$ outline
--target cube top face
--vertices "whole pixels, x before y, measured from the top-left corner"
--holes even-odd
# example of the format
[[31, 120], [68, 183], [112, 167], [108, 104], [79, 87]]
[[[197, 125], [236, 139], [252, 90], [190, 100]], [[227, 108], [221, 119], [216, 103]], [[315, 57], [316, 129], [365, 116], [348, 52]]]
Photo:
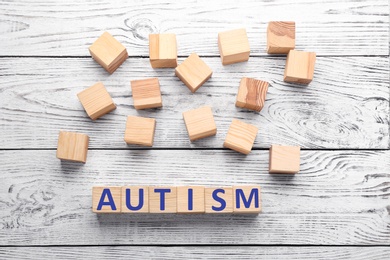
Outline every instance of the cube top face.
[[252, 148], [258, 131], [257, 127], [250, 124], [245, 123], [239, 120], [234, 119], [231, 124], [229, 129], [224, 143], [224, 147], [231, 149], [244, 154], [249, 154]]
[[121, 192], [122, 196], [121, 201], [122, 206], [121, 207], [122, 211], [120, 212], [137, 213], [148, 213], [149, 211], [149, 187], [147, 186], [123, 186]]
[[162, 107], [162, 100], [159, 81], [158, 78], [151, 78], [149, 79], [135, 80], [131, 81], [131, 86], [134, 103], [134, 107], [137, 109], [142, 109], [155, 108]]
[[179, 186], [181, 187], [177, 187], [177, 213], [205, 213], [205, 188], [201, 186]]
[[270, 154], [269, 173], [279, 173], [294, 174], [299, 172], [300, 168], [300, 146], [290, 146], [272, 145], [270, 149]]
[[257, 214], [261, 212], [261, 190], [260, 186], [233, 186], [233, 203], [234, 213], [252, 213]]
[[233, 188], [231, 187], [223, 187], [219, 188], [205, 188], [205, 213], [233, 213]]
[[59, 135], [56, 155], [59, 159], [63, 160], [86, 163], [88, 149], [89, 139], [88, 135], [83, 134], [79, 133], [71, 132], [60, 131]]
[[269, 23], [267, 29], [267, 54], [288, 54], [289, 51], [295, 49], [295, 22], [279, 21], [273, 21]]
[[88, 88], [77, 94], [78, 97], [89, 117], [93, 120], [95, 120], [100, 117], [110, 112], [117, 108], [113, 101], [110, 95], [102, 83], [99, 82], [94, 85]]
[[133, 116], [128, 116], [126, 126], [125, 135], [124, 139], [126, 143], [131, 144], [135, 144], [145, 146], [149, 146], [149, 147], [153, 146], [154, 135], [156, 123], [156, 119]]
[[93, 58], [104, 68], [110, 73], [112, 73], [127, 59], [128, 55], [126, 48], [110, 34], [108, 32], [104, 32], [89, 48], [89, 50]]
[[175, 69], [175, 73], [191, 91], [191, 92], [195, 92], [197, 90], [211, 77], [213, 72], [209, 66], [195, 53], [193, 53], [185, 60]]
[[217, 130], [212, 111], [211, 107], [205, 106], [200, 108], [192, 110], [185, 112], [183, 112], [183, 116], [188, 134], [191, 141], [192, 141], [214, 135], [216, 134]]
[[245, 77], [241, 79], [241, 80], [236, 100], [236, 106], [260, 112], [264, 105], [266, 96], [268, 89], [269, 84], [268, 82]]
[[314, 69], [316, 58], [316, 54], [313, 52], [306, 52], [302, 51], [290, 50], [287, 57], [285, 70], [284, 75], [284, 81], [293, 83], [304, 84], [308, 84], [312, 81], [314, 74]]
[[149, 51], [151, 66], [154, 68], [173, 68], [177, 66], [177, 43], [175, 34], [149, 34]]
[[149, 213], [177, 213], [177, 188], [175, 187], [149, 187]]
[[218, 35], [218, 43], [222, 64], [226, 65], [239, 62], [248, 61], [250, 53], [250, 49], [248, 37], [245, 29], [235, 29], [237, 30], [232, 30], [224, 32], [220, 32]]
[[121, 211], [121, 193], [122, 187], [110, 186], [112, 187], [105, 187], [95, 186], [92, 190], [92, 211], [95, 213], [120, 213]]

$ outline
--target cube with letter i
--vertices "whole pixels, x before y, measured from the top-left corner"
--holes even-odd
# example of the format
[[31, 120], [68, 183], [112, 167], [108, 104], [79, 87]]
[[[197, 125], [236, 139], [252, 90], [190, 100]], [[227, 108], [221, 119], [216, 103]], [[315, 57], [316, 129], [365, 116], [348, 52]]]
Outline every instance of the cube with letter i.
[[177, 212], [180, 213], [205, 213], [205, 188], [200, 186], [179, 186], [181, 187], [177, 187]]

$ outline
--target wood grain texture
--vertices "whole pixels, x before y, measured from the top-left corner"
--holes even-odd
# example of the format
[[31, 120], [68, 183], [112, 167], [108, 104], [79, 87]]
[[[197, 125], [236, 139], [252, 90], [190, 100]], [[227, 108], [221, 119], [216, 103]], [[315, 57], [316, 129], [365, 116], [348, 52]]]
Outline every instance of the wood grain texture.
[[[268, 151], [254, 151], [246, 156], [230, 151], [195, 150], [191, 151], [121, 150], [90, 150], [88, 163], [82, 166], [56, 160], [54, 150], [25, 151], [0, 151], [0, 177], [2, 181], [0, 188], [0, 245], [47, 245], [168, 244], [267, 244], [384, 245], [390, 244], [390, 203], [389, 162], [390, 151], [301, 151], [301, 173], [293, 176], [268, 175]], [[117, 186], [130, 184], [167, 186], [186, 185], [222, 186], [241, 185], [260, 185], [262, 189], [262, 213], [257, 216], [229, 215], [215, 215], [119, 214], [98, 216], [91, 213], [91, 187], [100, 185]]]
[[[170, 69], [153, 70], [150, 66], [149, 59], [134, 59], [131, 63], [125, 63], [111, 76], [91, 59], [47, 59], [25, 58], [20, 59], [2, 58], [0, 64], [0, 99], [2, 103], [0, 110], [0, 148], [55, 148], [59, 129], [70, 131], [80, 131], [90, 136], [90, 148], [126, 148], [123, 138], [127, 115], [157, 118], [157, 123], [154, 147], [199, 148], [221, 148], [229, 126], [233, 118], [243, 120], [260, 128], [254, 147], [269, 148], [271, 144], [298, 145], [303, 148], [364, 149], [389, 147], [389, 60], [385, 57], [318, 57], [316, 64], [315, 78], [308, 87], [282, 82], [285, 63], [285, 57], [260, 58], [252, 57], [251, 62], [222, 66], [219, 57], [205, 59], [216, 74], [193, 95]], [[77, 93], [96, 82], [103, 82], [117, 106], [116, 110], [93, 122], [89, 118], [77, 98]], [[217, 136], [191, 143], [188, 137], [181, 113], [205, 105], [212, 106], [218, 131]], [[139, 111], [134, 110], [129, 84], [131, 79], [159, 77], [164, 104], [162, 109]], [[264, 107], [260, 113], [238, 108], [234, 105], [240, 81], [243, 76], [262, 79], [270, 83]]]
[[76, 0], [66, 1], [50, 0], [43, 2], [34, 2], [23, 0], [16, 3], [12, 1], [1, 1], [0, 6], [1, 14], [0, 55], [20, 55], [89, 56], [88, 48], [104, 31], [108, 31], [128, 49], [130, 56], [139, 55], [148, 56], [148, 34], [153, 33], [175, 33], [177, 37], [179, 56], [187, 56], [193, 52], [203, 55], [219, 55], [217, 43], [218, 32], [238, 28], [247, 28], [252, 55], [266, 55], [266, 29], [269, 21], [282, 20], [296, 21], [296, 49], [315, 51], [319, 55], [388, 55], [389, 31], [388, 25], [389, 17], [389, 2], [381, 0], [353, 1], [319, 0], [307, 2], [302, 0], [295, 1], [285, 0], [260, 2], [255, 0], [248, 0], [239, 4], [235, 1], [214, 2], [192, 1], [184, 2], [170, 1], [158, 2], [154, 0], [138, 2], [118, 1], [81, 2]]

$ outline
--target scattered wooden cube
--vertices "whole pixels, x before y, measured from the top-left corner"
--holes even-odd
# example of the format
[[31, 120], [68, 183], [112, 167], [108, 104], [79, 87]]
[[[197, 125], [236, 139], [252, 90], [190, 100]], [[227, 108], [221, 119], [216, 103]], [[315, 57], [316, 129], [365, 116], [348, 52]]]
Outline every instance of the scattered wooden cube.
[[272, 173], [277, 173], [294, 174], [299, 172], [300, 168], [300, 146], [290, 146], [272, 145], [270, 149], [270, 153], [269, 172]]
[[289, 51], [295, 49], [295, 22], [275, 21], [271, 21], [273, 22], [269, 22], [267, 29], [267, 54], [288, 54]]
[[261, 190], [260, 186], [233, 186], [233, 198], [234, 204], [233, 209], [234, 207], [234, 213], [252, 213], [257, 214], [261, 212]]
[[179, 186], [181, 187], [177, 187], [177, 212], [180, 213], [205, 213], [205, 188], [200, 186]]
[[205, 213], [233, 213], [233, 188], [231, 187], [224, 187], [218, 188], [215, 187], [211, 188], [205, 188]]
[[177, 188], [175, 187], [149, 187], [149, 213], [177, 213]]
[[207, 106], [203, 106], [203, 107], [185, 112], [183, 112], [183, 116], [188, 134], [191, 141], [192, 141], [214, 135], [216, 134], [217, 130], [212, 111], [211, 107]]
[[156, 119], [133, 116], [128, 116], [126, 126], [125, 135], [124, 139], [127, 144], [134, 144], [146, 146], [153, 146], [154, 135], [156, 123]]
[[149, 34], [149, 47], [150, 63], [153, 68], [175, 68], [177, 65], [177, 49], [176, 34]]
[[120, 213], [121, 211], [121, 187], [114, 187], [116, 186], [109, 187], [105, 187], [95, 186], [92, 190], [92, 211], [95, 213]]
[[248, 38], [247, 34], [245, 29], [237, 29], [235, 30], [226, 31], [218, 33], [218, 45], [221, 58], [223, 65], [226, 65], [245, 61], [249, 61], [250, 49]]
[[312, 81], [314, 73], [314, 69], [316, 58], [316, 54], [313, 52], [306, 52], [302, 51], [290, 50], [287, 57], [285, 69], [284, 74], [284, 81], [287, 82], [302, 84], [308, 84]]
[[86, 163], [88, 148], [89, 140], [89, 136], [85, 134], [70, 132], [60, 131], [59, 134], [57, 150], [56, 157], [63, 160]]
[[224, 143], [224, 147], [231, 149], [244, 154], [249, 154], [253, 146], [258, 130], [256, 126], [249, 124], [243, 122], [239, 120], [233, 119], [229, 129]]
[[185, 60], [175, 69], [175, 74], [193, 93], [199, 89], [212, 75], [212, 71], [210, 67], [195, 53], [193, 53]]
[[236, 100], [236, 106], [260, 112], [264, 105], [266, 96], [268, 89], [269, 84], [268, 82], [245, 77], [241, 79], [241, 80]]
[[124, 186], [122, 187], [121, 196], [122, 196], [121, 201], [122, 206], [121, 207], [121, 212], [124, 213], [148, 213], [149, 211], [149, 187], [147, 186]]
[[88, 88], [77, 94], [80, 101], [88, 115], [93, 121], [100, 117], [116, 109], [116, 106], [113, 101], [110, 95], [102, 83], [99, 82], [94, 85]]
[[155, 108], [162, 107], [162, 100], [159, 82], [158, 78], [148, 78], [150, 79], [135, 80], [131, 81], [131, 85], [133, 98], [134, 102], [134, 107], [137, 109], [142, 109]]
[[104, 32], [89, 48], [90, 53], [94, 60], [100, 64], [103, 68], [111, 74], [128, 58], [128, 54], [126, 48], [109, 33], [108, 32]]

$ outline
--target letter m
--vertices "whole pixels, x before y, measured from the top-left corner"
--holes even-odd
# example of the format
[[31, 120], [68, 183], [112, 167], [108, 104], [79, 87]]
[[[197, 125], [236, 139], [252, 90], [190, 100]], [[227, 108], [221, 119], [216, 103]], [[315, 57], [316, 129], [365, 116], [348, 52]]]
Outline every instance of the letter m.
[[249, 198], [246, 198], [243, 189], [236, 189], [236, 195], [235, 193], [236, 199], [236, 208], [241, 208], [241, 199], [243, 203], [245, 208], [250, 208], [251, 203], [252, 205], [252, 200], [254, 200], [254, 208], [259, 208], [259, 189], [257, 188], [252, 188], [251, 192], [250, 193]]

